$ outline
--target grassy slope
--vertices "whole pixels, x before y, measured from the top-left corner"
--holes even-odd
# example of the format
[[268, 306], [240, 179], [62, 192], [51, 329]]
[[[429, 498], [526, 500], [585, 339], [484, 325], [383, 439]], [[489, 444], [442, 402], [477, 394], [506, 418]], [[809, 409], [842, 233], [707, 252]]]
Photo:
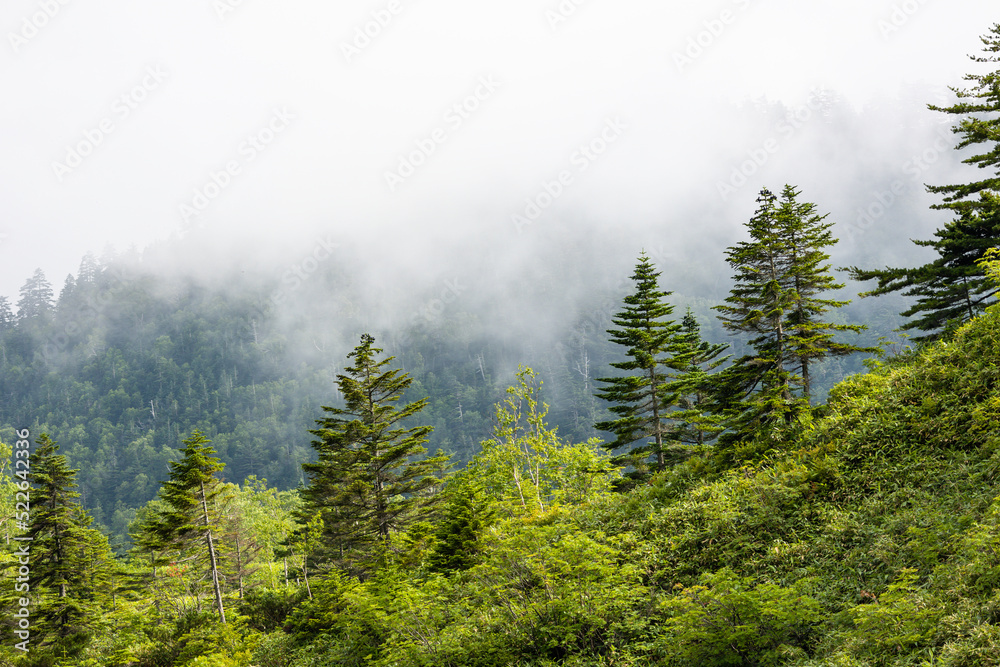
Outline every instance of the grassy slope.
[[365, 584], [327, 583], [318, 607], [342, 610], [318, 619], [329, 634], [313, 646], [313, 664], [446, 665], [773, 665], [1000, 665], [1000, 506], [994, 484], [1000, 471], [1000, 309], [962, 328], [955, 339], [841, 384], [830, 394], [829, 413], [795, 442], [781, 444], [764, 462], [716, 474], [708, 462], [696, 459], [626, 496], [612, 496], [498, 524], [490, 531], [481, 563], [467, 571], [448, 576], [419, 574], [414, 568]]

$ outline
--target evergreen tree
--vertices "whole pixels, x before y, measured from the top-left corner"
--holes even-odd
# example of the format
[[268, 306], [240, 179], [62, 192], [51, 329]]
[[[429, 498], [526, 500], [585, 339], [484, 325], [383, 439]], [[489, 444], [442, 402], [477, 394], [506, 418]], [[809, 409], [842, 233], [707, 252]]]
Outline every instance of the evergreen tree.
[[496, 520], [496, 511], [484, 491], [482, 483], [472, 474], [460, 474], [450, 478], [446, 493], [446, 501], [435, 534], [435, 544], [427, 562], [433, 571], [445, 572], [468, 569], [474, 565], [481, 550], [483, 532]]
[[215, 539], [217, 533], [215, 503], [221, 491], [219, 479], [214, 475], [223, 468], [209, 440], [196, 429], [183, 443], [181, 461], [171, 461], [169, 479], [163, 483], [159, 495], [164, 504], [164, 509], [150, 517], [140, 531], [145, 537], [140, 544], [153, 552], [170, 548], [182, 553], [194, 552], [195, 558], [207, 565], [219, 621], [224, 624], [226, 620], [221, 588], [219, 561]]
[[104, 536], [88, 527], [91, 521], [77, 501], [75, 476], [78, 471], [67, 467], [65, 456], [58, 454], [58, 446], [45, 434], [40, 434], [31, 459], [31, 481], [30, 524], [27, 534], [30, 546], [30, 588], [37, 601], [33, 624], [40, 632], [41, 638], [36, 647], [52, 655], [76, 655], [86, 645], [98, 611], [96, 598], [106, 579], [111, 563], [97, 553], [107, 554], [107, 541]]
[[753, 336], [748, 342], [754, 353], [739, 359], [721, 374], [716, 386], [717, 409], [724, 415], [729, 432], [722, 437], [725, 444], [751, 437], [768, 425], [790, 423], [802, 411], [806, 402], [799, 394], [803, 380], [789, 369], [792, 353], [789, 340], [788, 317], [796, 303], [790, 282], [791, 253], [789, 241], [782, 233], [776, 214], [777, 198], [764, 188], [757, 199], [759, 207], [747, 225], [752, 240], [741, 242], [727, 250], [727, 261], [736, 272], [733, 278], [735, 283], [725, 305], [715, 306], [724, 327], [734, 333], [744, 333]]
[[[915, 268], [849, 269], [852, 279], [860, 281], [877, 280], [877, 286], [862, 293], [863, 297], [902, 291], [903, 295], [916, 297], [916, 302], [901, 314], [912, 319], [900, 328], [924, 332], [917, 341], [933, 340], [960, 323], [977, 316], [993, 301], [998, 289], [987, 281], [977, 262], [988, 248], [1000, 244], [1000, 211], [997, 198], [1000, 193], [1000, 68], [986, 73], [967, 74], [964, 79], [972, 85], [967, 88], [952, 88], [959, 101], [948, 107], [929, 105], [929, 109], [960, 117], [951, 132], [961, 137], [956, 149], [981, 146], [974, 154], [964, 159], [964, 163], [988, 170], [989, 175], [969, 183], [929, 186], [927, 191], [942, 195], [942, 201], [931, 208], [954, 211], [956, 217], [935, 233], [936, 239], [914, 241], [917, 245], [934, 249], [939, 257], [933, 261]], [[1000, 62], [1000, 24], [995, 24], [987, 35], [982, 37], [983, 55], [970, 57], [975, 63], [995, 65]]]
[[[1000, 165], [1000, 68], [986, 73], [965, 75], [964, 80], [973, 84], [968, 88], [951, 88], [959, 101], [948, 107], [928, 105], [931, 110], [962, 117], [952, 131], [962, 137], [955, 149], [962, 149], [970, 146], [983, 145], [982, 151], [964, 159], [963, 163], [973, 165], [979, 168], [992, 170], [990, 176], [970, 183], [935, 186], [927, 186], [929, 192], [943, 195], [943, 203], [931, 207], [938, 209], [948, 209], [961, 212], [983, 208], [985, 203], [974, 201], [973, 197], [983, 192], [1000, 193], [1000, 174], [997, 170]], [[970, 57], [972, 61], [982, 64], [1000, 64], [1000, 23], [993, 25], [988, 34], [981, 37], [984, 55]]]
[[596, 379], [606, 387], [597, 390], [595, 395], [614, 404], [609, 409], [618, 418], [596, 423], [593, 428], [615, 434], [615, 439], [604, 446], [614, 451], [644, 440], [613, 460], [615, 464], [630, 465], [635, 469], [627, 475], [635, 480], [647, 477], [651, 458], [654, 472], [666, 468], [668, 455], [679, 456], [679, 435], [670, 414], [678, 402], [677, 388], [672, 382], [672, 373], [683, 370], [690, 361], [690, 353], [684, 358], [679, 325], [669, 318], [674, 308], [662, 300], [671, 293], [659, 289], [657, 282], [660, 273], [655, 270], [648, 256], [642, 252], [633, 274], [634, 292], [624, 298], [624, 308], [611, 319], [618, 328], [608, 330], [612, 342], [624, 346], [629, 360], [611, 363], [612, 367], [631, 373], [620, 377]]
[[15, 324], [16, 319], [12, 310], [9, 299], [5, 296], [0, 296], [0, 333], [9, 329]]
[[716, 306], [724, 326], [732, 332], [752, 335], [749, 344], [753, 351], [736, 362], [722, 374], [716, 386], [716, 398], [732, 432], [725, 437], [726, 443], [749, 438], [770, 426], [791, 424], [800, 417], [810, 402], [812, 388], [810, 366], [815, 360], [872, 350], [834, 341], [834, 334], [842, 331], [861, 332], [862, 326], [833, 324], [820, 319], [823, 314], [848, 302], [822, 298], [824, 292], [841, 288], [829, 272], [828, 255], [823, 249], [835, 243], [825, 216], [818, 215], [814, 204], [797, 202], [799, 191], [786, 184], [780, 200], [766, 188], [758, 196], [759, 207], [747, 225], [751, 240], [742, 242], [727, 250], [727, 261], [735, 270], [734, 285], [725, 305]]
[[428, 426], [403, 427], [402, 423], [417, 414], [427, 403], [426, 398], [400, 407], [396, 406], [413, 380], [396, 369], [383, 370], [393, 358], [377, 359], [383, 350], [374, 346], [374, 337], [364, 333], [358, 346], [347, 356], [355, 361], [337, 380], [345, 404], [343, 408], [323, 406], [327, 416], [316, 421], [320, 428], [309, 431], [318, 438], [312, 443], [318, 454], [317, 461], [303, 465], [310, 480], [302, 492], [303, 504], [297, 516], [304, 526], [318, 513], [322, 521], [326, 553], [320, 555], [321, 560], [330, 560], [356, 574], [365, 574], [390, 545], [392, 535], [427, 514], [433, 505], [431, 495], [440, 482], [439, 475], [448, 461], [444, 454], [421, 458], [426, 452], [424, 445], [432, 429]]
[[681, 370], [675, 377], [674, 386], [678, 393], [678, 410], [670, 415], [678, 424], [679, 439], [682, 443], [699, 446], [711, 443], [723, 429], [720, 416], [711, 412], [711, 398], [715, 380], [714, 371], [728, 360], [729, 356], [719, 357], [730, 346], [726, 344], [712, 344], [702, 339], [699, 324], [689, 308], [681, 322], [679, 338], [682, 346], [691, 352]]
[[19, 321], [31, 320], [51, 314], [53, 307], [53, 289], [41, 269], [36, 269], [33, 274], [20, 289], [20, 298], [17, 305]]
[[86, 253], [81, 261], [76, 280], [78, 285], [91, 285], [95, 283], [100, 271], [97, 261], [92, 252]]
[[844, 288], [830, 273], [829, 254], [823, 250], [837, 243], [831, 232], [832, 224], [824, 222], [828, 215], [817, 215], [815, 203], [797, 201], [800, 190], [785, 184], [779, 206], [775, 213], [779, 231], [787, 244], [788, 260], [788, 286], [792, 291], [792, 305], [788, 317], [788, 345], [801, 381], [803, 394], [807, 401], [811, 401], [813, 384], [809, 365], [815, 360], [853, 354], [859, 352], [875, 352], [871, 349], [834, 341], [834, 333], [848, 331], [857, 334], [864, 330], [865, 326], [835, 324], [823, 321], [819, 318], [831, 309], [847, 305], [849, 301], [821, 298], [822, 293]]
[[998, 287], [987, 279], [978, 263], [988, 249], [1000, 243], [1000, 198], [992, 192], [980, 192], [978, 206], [957, 211], [957, 218], [934, 233], [936, 240], [918, 240], [913, 242], [920, 246], [934, 248], [939, 255], [935, 260], [919, 267], [907, 269], [895, 268], [868, 270], [850, 267], [851, 277], [858, 281], [878, 280], [876, 288], [861, 293], [862, 297], [882, 295], [897, 291], [916, 300], [900, 315], [917, 318], [902, 324], [901, 329], [926, 332], [914, 340], [923, 341], [936, 339], [944, 332], [980, 314], [993, 302]]

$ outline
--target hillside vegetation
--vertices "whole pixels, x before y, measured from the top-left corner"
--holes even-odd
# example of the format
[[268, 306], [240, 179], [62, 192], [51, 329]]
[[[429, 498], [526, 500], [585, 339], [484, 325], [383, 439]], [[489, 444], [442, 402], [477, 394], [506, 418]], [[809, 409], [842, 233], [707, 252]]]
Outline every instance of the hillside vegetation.
[[[764, 457], [731, 470], [719, 470], [709, 455], [693, 458], [627, 495], [593, 493], [583, 502], [509, 512], [481, 531], [474, 564], [442, 575], [427, 567], [428, 547], [415, 546], [397, 566], [362, 584], [331, 576], [289, 621], [290, 636], [271, 635], [258, 655], [260, 665], [374, 664], [379, 665], [907, 665], [1000, 665], [1000, 509], [994, 484], [1000, 469], [1000, 389], [1000, 310], [994, 308], [959, 331], [951, 342], [936, 344], [843, 382], [832, 393], [826, 414], [794, 440], [775, 439]], [[485, 496], [470, 514], [489, 514]]]
[[[308, 532], [284, 558], [278, 545], [297, 502], [258, 483], [224, 490], [241, 509], [259, 550], [255, 571], [245, 573], [247, 593], [239, 598], [231, 582], [226, 588], [228, 623], [214, 619], [204, 581], [187, 580], [179, 562], [151, 572], [141, 550], [93, 589], [92, 641], [75, 659], [34, 664], [310, 667], [341, 665], [408, 666], [534, 665], [903, 666], [979, 667], [1000, 664], [1000, 517], [995, 482], [1000, 472], [1000, 308], [994, 307], [956, 332], [953, 338], [911, 351], [836, 385], [826, 406], [795, 436], [765, 432], [733, 468], [711, 447], [625, 493], [612, 491], [620, 472], [593, 443], [572, 444], [545, 426], [536, 375], [524, 369], [497, 412], [500, 428], [465, 470], [449, 477], [438, 512], [397, 535], [375, 568], [359, 578], [334, 569], [310, 574], [295, 555], [315, 549]], [[220, 563], [232, 583], [232, 558], [223, 554]], [[226, 511], [219, 522], [231, 529], [238, 513]], [[100, 571], [100, 557], [87, 559], [90, 573]], [[292, 573], [282, 584], [282, 562]]]

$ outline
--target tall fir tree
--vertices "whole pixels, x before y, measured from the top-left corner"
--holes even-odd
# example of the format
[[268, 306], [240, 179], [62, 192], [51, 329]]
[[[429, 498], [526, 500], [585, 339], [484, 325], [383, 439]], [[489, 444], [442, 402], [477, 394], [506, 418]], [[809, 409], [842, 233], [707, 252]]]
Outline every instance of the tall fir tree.
[[428, 426], [403, 427], [403, 423], [413, 417], [428, 404], [426, 398], [397, 407], [412, 378], [398, 370], [385, 368], [395, 357], [379, 359], [382, 349], [374, 346], [374, 337], [363, 333], [359, 345], [347, 356], [354, 362], [336, 380], [345, 404], [343, 408], [324, 406], [325, 417], [316, 421], [319, 428], [309, 431], [318, 438], [311, 443], [318, 453], [316, 462], [303, 464], [309, 480], [302, 492], [303, 504], [298, 513], [299, 522], [305, 526], [319, 514], [323, 527], [324, 547], [317, 556], [361, 577], [370, 572], [390, 547], [393, 534], [427, 515], [434, 505], [434, 492], [441, 483], [440, 476], [447, 464], [447, 457], [440, 452], [427, 457], [425, 445], [432, 428]]
[[681, 322], [679, 337], [682, 346], [691, 352], [681, 360], [683, 367], [675, 376], [673, 386], [678, 394], [678, 410], [670, 415], [677, 422], [680, 441], [685, 444], [699, 446], [711, 443], [723, 429], [721, 416], [712, 412], [711, 398], [716, 378], [715, 373], [730, 357], [720, 355], [731, 346], [727, 344], [713, 344], [702, 339], [700, 325], [689, 307]]
[[633, 469], [626, 475], [633, 480], [645, 479], [651, 472], [659, 472], [684, 453], [678, 430], [672, 419], [671, 411], [676, 409], [679, 395], [672, 376], [690, 363], [690, 350], [686, 350], [681, 339], [681, 327], [670, 318], [674, 308], [663, 300], [671, 293], [660, 289], [657, 282], [661, 272], [656, 271], [648, 256], [642, 251], [632, 277], [635, 291], [624, 298], [624, 307], [611, 320], [617, 328], [608, 330], [612, 342], [625, 347], [628, 360], [611, 363], [612, 367], [628, 373], [622, 376], [596, 379], [605, 386], [594, 393], [599, 397], [613, 404], [608, 408], [617, 418], [595, 423], [595, 429], [612, 433], [616, 438], [604, 446], [611, 451], [632, 447], [612, 460], [616, 465], [630, 465]]
[[65, 456], [58, 453], [58, 445], [43, 433], [38, 437], [36, 450], [31, 455], [31, 482], [30, 523], [26, 536], [29, 540], [30, 590], [38, 605], [33, 614], [33, 627], [39, 632], [40, 638], [35, 646], [42, 654], [75, 656], [86, 646], [99, 612], [100, 596], [113, 565], [107, 558], [108, 553], [107, 538], [89, 527], [91, 521], [77, 501], [75, 476], [78, 471], [68, 467]]
[[727, 261], [735, 271], [734, 284], [726, 303], [715, 307], [724, 326], [732, 332], [750, 335], [748, 343], [753, 352], [739, 359], [721, 374], [716, 385], [717, 410], [724, 413], [728, 431], [722, 438], [727, 445], [751, 439], [776, 427], [785, 427], [805, 416], [812, 395], [811, 366], [816, 360], [872, 350], [833, 340], [836, 332], [861, 332], [862, 326], [832, 324], [821, 317], [831, 309], [844, 306], [847, 302], [822, 297], [823, 293], [843, 287], [830, 275], [829, 256], [823, 249], [835, 243], [824, 216], [817, 215], [815, 204], [798, 202], [799, 190], [786, 184], [779, 199], [766, 188], [760, 191], [757, 210], [746, 226], [751, 238], [727, 249]]
[[187, 557], [192, 557], [206, 569], [220, 622], [226, 624], [226, 618], [222, 592], [217, 539], [218, 532], [216, 502], [221, 492], [221, 483], [216, 474], [225, 467], [216, 456], [209, 440], [196, 429], [183, 443], [181, 460], [170, 462], [169, 479], [162, 484], [158, 497], [163, 501], [162, 509], [150, 515], [138, 533], [142, 535], [141, 546], [153, 553], [175, 551]]
[[832, 223], [824, 222], [829, 214], [819, 215], [815, 203], [797, 201], [801, 190], [785, 184], [775, 215], [779, 232], [787, 245], [788, 259], [787, 265], [788, 283], [792, 298], [791, 309], [787, 317], [788, 346], [801, 379], [803, 396], [811, 402], [813, 386], [811, 367], [812, 362], [830, 357], [845, 356], [860, 352], [876, 352], [871, 348], [861, 347], [834, 340], [835, 333], [849, 332], [857, 334], [866, 329], [863, 325], [836, 324], [823, 320], [822, 316], [829, 311], [849, 304], [850, 300], [838, 300], [821, 297], [824, 293], [844, 288], [844, 284], [837, 282], [831, 273], [830, 256], [824, 249], [835, 245], [837, 241], [832, 234]]
[[53, 290], [44, 273], [41, 269], [36, 269], [33, 274], [20, 289], [20, 296], [17, 306], [18, 311], [17, 315], [18, 321], [33, 321], [51, 315], [53, 308]]
[[914, 268], [863, 269], [855, 266], [849, 269], [852, 280], [878, 282], [874, 288], [861, 293], [863, 297], [899, 292], [916, 300], [901, 315], [915, 318], [905, 323], [900, 329], [920, 331], [917, 341], [932, 340], [979, 314], [996, 299], [997, 289], [986, 278], [977, 262], [989, 248], [1000, 244], [1000, 208], [997, 203], [1000, 192], [1000, 69], [995, 68], [1000, 61], [1000, 24], [995, 24], [982, 38], [983, 54], [969, 56], [975, 63], [992, 66], [991, 72], [967, 74], [964, 78], [970, 85], [964, 88], [951, 87], [959, 101], [947, 107], [929, 105], [929, 109], [959, 117], [951, 131], [960, 137], [956, 150], [974, 147], [978, 149], [962, 161], [986, 171], [988, 175], [968, 183], [928, 186], [928, 191], [942, 196], [942, 201], [931, 208], [952, 211], [956, 217], [935, 233], [935, 239], [913, 241], [919, 246], [933, 249], [939, 255], [935, 260]]
[[728, 430], [722, 437], [722, 443], [727, 445], [750, 438], [770, 425], [791, 423], [803, 410], [806, 402], [800, 394], [803, 379], [789, 369], [791, 356], [787, 318], [795, 302], [789, 283], [790, 249], [787, 239], [783, 237], [776, 215], [777, 197], [764, 188], [757, 199], [758, 208], [746, 226], [752, 240], [740, 242], [726, 251], [726, 260], [735, 271], [733, 288], [723, 304], [714, 307], [727, 331], [752, 335], [748, 343], [753, 352], [737, 360], [720, 375], [716, 387], [717, 410], [724, 416]]

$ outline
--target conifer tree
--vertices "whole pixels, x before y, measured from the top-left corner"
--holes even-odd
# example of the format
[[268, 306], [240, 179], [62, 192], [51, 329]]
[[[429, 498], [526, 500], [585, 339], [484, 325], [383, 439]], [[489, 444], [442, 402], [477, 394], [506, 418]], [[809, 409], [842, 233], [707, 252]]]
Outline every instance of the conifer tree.
[[0, 333], [12, 327], [16, 321], [16, 319], [10, 304], [9, 299], [5, 296], [0, 296]]
[[163, 483], [159, 495], [164, 504], [163, 510], [146, 519], [147, 523], [140, 528], [144, 547], [155, 553], [170, 549], [183, 553], [192, 551], [196, 559], [206, 565], [220, 622], [224, 624], [226, 620], [222, 594], [216, 538], [217, 532], [215, 502], [221, 491], [219, 479], [215, 476], [223, 467], [209, 441], [200, 431], [196, 430], [183, 443], [181, 460], [170, 462], [169, 480]]
[[773, 426], [788, 425], [803, 416], [811, 398], [811, 365], [815, 360], [872, 350], [835, 341], [834, 333], [847, 331], [859, 333], [864, 327], [853, 325], [837, 325], [820, 319], [827, 312], [848, 303], [821, 297], [824, 292], [841, 288], [829, 272], [828, 255], [823, 249], [835, 243], [824, 216], [817, 215], [815, 204], [797, 202], [799, 191], [786, 184], [780, 200], [765, 187], [758, 198], [759, 207], [747, 225], [751, 240], [741, 242], [727, 250], [727, 261], [735, 271], [733, 288], [724, 305], [715, 306], [724, 325], [731, 332], [752, 335], [748, 343], [753, 352], [738, 360], [720, 376], [716, 385], [716, 403], [725, 416], [730, 432], [723, 437], [726, 443], [749, 439]]
[[31, 478], [30, 525], [26, 536], [30, 539], [30, 588], [37, 601], [34, 626], [42, 635], [37, 648], [54, 655], [75, 656], [86, 644], [98, 613], [97, 594], [111, 564], [105, 559], [96, 563], [92, 557], [95, 551], [107, 554], [107, 541], [104, 536], [88, 527], [91, 521], [77, 501], [75, 476], [78, 471], [68, 467], [65, 456], [58, 454], [58, 446], [44, 433], [36, 441], [37, 447], [31, 458]]
[[33, 274], [20, 289], [20, 297], [17, 305], [18, 311], [17, 317], [19, 321], [30, 321], [51, 314], [53, 307], [53, 289], [41, 269], [36, 269]]
[[683, 367], [675, 376], [674, 387], [678, 394], [678, 410], [670, 415], [678, 424], [679, 439], [682, 443], [699, 446], [707, 444], [714, 440], [723, 429], [720, 416], [711, 412], [711, 398], [715, 381], [714, 371], [728, 360], [729, 356], [719, 357], [730, 346], [726, 344], [712, 344], [702, 339], [700, 326], [689, 307], [681, 323], [679, 338], [682, 346], [690, 352], [681, 359]]
[[319, 559], [330, 561], [356, 574], [366, 574], [390, 545], [393, 534], [427, 514], [432, 507], [432, 493], [441, 482], [439, 476], [448, 461], [442, 453], [426, 457], [425, 443], [432, 429], [428, 426], [403, 427], [403, 422], [416, 415], [428, 402], [424, 399], [396, 407], [413, 379], [398, 370], [385, 368], [394, 358], [378, 359], [383, 349], [374, 347], [374, 337], [364, 333], [358, 346], [347, 357], [354, 362], [336, 380], [345, 404], [343, 408], [323, 406], [326, 416], [316, 421], [319, 428], [309, 431], [318, 438], [311, 443], [318, 453], [317, 461], [303, 465], [310, 481], [302, 493], [303, 505], [297, 515], [302, 525], [306, 525], [318, 512], [322, 521], [326, 551]]
[[[933, 186], [927, 186], [929, 192], [943, 195], [943, 203], [935, 205], [931, 208], [959, 211], [977, 210], [985, 207], [982, 201], [975, 201], [974, 196], [984, 192], [1000, 193], [1000, 87], [1000, 68], [984, 73], [967, 74], [963, 79], [972, 84], [969, 88], [950, 88], [956, 95], [959, 101], [948, 107], [928, 105], [931, 110], [962, 117], [952, 131], [962, 137], [955, 149], [981, 145], [979, 152], [964, 159], [963, 163], [987, 170], [988, 176], [970, 183]], [[1000, 65], [1000, 22], [992, 26], [988, 34], [981, 37], [983, 55], [969, 57], [974, 63]]]
[[956, 217], [935, 233], [935, 239], [913, 241], [917, 245], [935, 250], [939, 256], [933, 261], [915, 268], [849, 269], [852, 280], [878, 282], [874, 288], [861, 293], [862, 297], [898, 292], [917, 299], [902, 315], [916, 318], [905, 323], [900, 329], [924, 332], [917, 341], [933, 340], [957, 325], [976, 316], [995, 300], [997, 288], [987, 280], [977, 262], [989, 248], [1000, 244], [1000, 118], [1000, 70], [995, 67], [1000, 61], [1000, 24], [994, 24], [988, 33], [982, 37], [983, 55], [969, 57], [976, 63], [995, 66], [991, 72], [968, 74], [963, 78], [972, 85], [966, 88], [952, 88], [959, 101], [948, 107], [929, 105], [929, 109], [958, 117], [951, 131], [960, 137], [956, 150], [977, 146], [976, 152], [962, 161], [986, 171], [987, 175], [969, 183], [928, 186], [928, 191], [942, 196], [942, 201], [931, 208], [953, 211]]
[[788, 345], [801, 381], [803, 394], [808, 403], [812, 398], [812, 378], [810, 366], [813, 361], [875, 350], [835, 341], [834, 333], [843, 332], [861, 333], [866, 327], [859, 325], [836, 324], [820, 319], [829, 310], [847, 305], [849, 301], [822, 298], [823, 293], [844, 288], [830, 273], [829, 254], [823, 249], [837, 244], [831, 233], [832, 223], [824, 222], [829, 214], [819, 215], [815, 203], [796, 201], [800, 191], [790, 185], [784, 185], [780, 203], [775, 215], [779, 232], [787, 244], [788, 260], [788, 287], [791, 291], [792, 303], [787, 317], [788, 327]]
[[727, 261], [735, 271], [733, 288], [724, 305], [715, 306], [724, 327], [732, 332], [752, 335], [748, 343], [753, 353], [739, 359], [722, 373], [716, 386], [716, 400], [730, 430], [722, 439], [726, 443], [749, 437], [767, 424], [792, 422], [806, 401], [797, 394], [802, 384], [801, 378], [789, 369], [792, 356], [789, 341], [788, 318], [795, 304], [790, 282], [790, 244], [782, 233], [776, 216], [777, 198], [766, 188], [758, 196], [758, 209], [747, 225], [752, 240], [741, 242], [727, 250]]
[[482, 548], [482, 534], [496, 520], [496, 511], [484, 492], [481, 482], [472, 474], [460, 473], [450, 479], [446, 493], [447, 500], [435, 534], [435, 545], [428, 559], [428, 564], [432, 570], [442, 572], [468, 569], [475, 563]]
[[877, 286], [860, 294], [863, 298], [901, 291], [904, 296], [915, 297], [913, 304], [900, 315], [916, 318], [903, 324], [900, 329], [925, 332], [914, 339], [918, 341], [932, 340], [983, 312], [995, 299], [998, 287], [987, 279], [978, 263], [988, 249], [1000, 243], [1000, 199], [996, 193], [980, 191], [978, 207], [959, 210], [956, 218], [934, 233], [936, 240], [915, 240], [916, 245], [935, 249], [939, 255], [935, 260], [916, 268], [888, 268], [880, 270], [866, 270], [850, 267], [851, 278], [860, 281], [877, 280]]
[[633, 274], [634, 292], [624, 298], [624, 308], [611, 319], [618, 328], [607, 330], [613, 342], [625, 347], [629, 360], [611, 363], [612, 367], [628, 372], [625, 376], [596, 379], [606, 387], [597, 390], [596, 395], [613, 404], [609, 409], [618, 418], [596, 423], [594, 429], [612, 433], [617, 437], [604, 446], [611, 451], [632, 445], [630, 450], [612, 460], [615, 464], [630, 465], [635, 469], [627, 475], [635, 480], [648, 476], [650, 459], [654, 472], [664, 470], [670, 454], [679, 455], [679, 435], [670, 414], [678, 402], [677, 388], [672, 383], [671, 373], [682, 370], [691, 360], [681, 356], [683, 349], [679, 325], [669, 318], [674, 308], [663, 301], [670, 293], [659, 289], [657, 282], [660, 273], [655, 270], [648, 256], [642, 252]]

